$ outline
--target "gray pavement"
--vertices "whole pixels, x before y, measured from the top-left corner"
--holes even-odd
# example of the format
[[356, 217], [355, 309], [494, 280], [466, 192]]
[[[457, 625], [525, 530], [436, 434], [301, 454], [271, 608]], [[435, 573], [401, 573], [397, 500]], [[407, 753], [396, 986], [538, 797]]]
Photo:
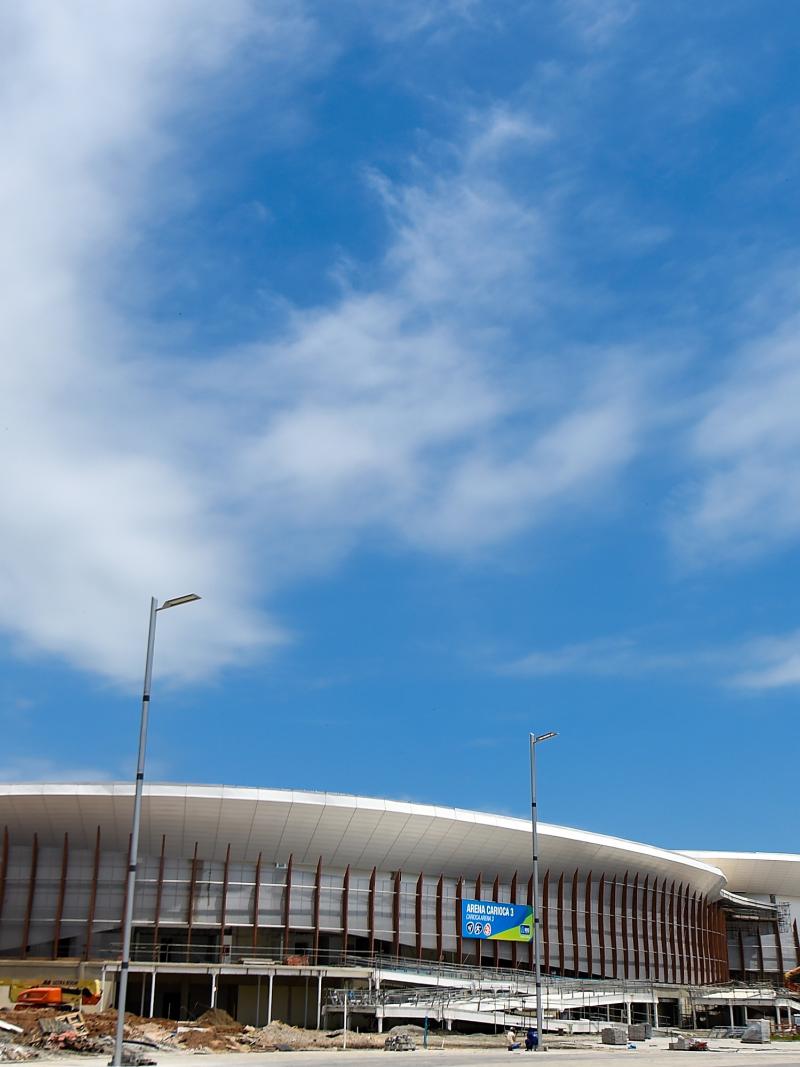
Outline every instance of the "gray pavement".
[[[421, 1067], [425, 1064], [436, 1067], [512, 1067], [518, 1057], [524, 1058], [516, 1067], [535, 1067], [537, 1057], [551, 1064], [595, 1064], [599, 1067], [617, 1067], [641, 1062], [649, 1067], [677, 1067], [688, 1060], [689, 1067], [699, 1061], [701, 1065], [707, 1061], [715, 1067], [749, 1067], [754, 1064], [781, 1067], [800, 1067], [800, 1043], [772, 1043], [766, 1046], [745, 1046], [735, 1041], [718, 1040], [710, 1042], [712, 1051], [701, 1053], [668, 1051], [666, 1038], [638, 1044], [635, 1050], [597, 1045], [581, 1049], [552, 1049], [542, 1054], [510, 1053], [504, 1049], [425, 1050], [420, 1048], [414, 1052], [396, 1053], [379, 1050], [340, 1050], [254, 1053], [204, 1054], [195, 1059], [193, 1054], [174, 1052], [154, 1052], [153, 1056], [161, 1067], [189, 1067], [194, 1062], [200, 1067], [329, 1067], [410, 1067], [409, 1061]], [[108, 1057], [72, 1055], [42, 1059], [39, 1063], [81, 1064], [107, 1064]]]

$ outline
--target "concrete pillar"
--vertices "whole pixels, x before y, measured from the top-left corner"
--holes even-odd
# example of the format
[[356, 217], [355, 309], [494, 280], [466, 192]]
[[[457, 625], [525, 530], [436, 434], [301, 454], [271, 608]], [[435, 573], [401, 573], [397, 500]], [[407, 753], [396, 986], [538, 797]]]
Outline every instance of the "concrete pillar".
[[746, 1004], [743, 1005], [743, 1009], [744, 1025], [747, 1026], [748, 1024], [748, 1017], [747, 1008]]
[[733, 1002], [728, 1002], [729, 1011], [730, 1019], [730, 1026], [733, 1027], [735, 1026], [735, 1020]]
[[149, 1017], [153, 1019], [154, 1013], [155, 995], [156, 975], [156, 971], [154, 967], [151, 977], [150, 999], [149, 1008]]
[[653, 1026], [654, 1030], [659, 1029], [658, 1006], [658, 1001], [657, 996], [653, 1002]]
[[267, 1022], [268, 1026], [272, 1021], [273, 991], [274, 974], [270, 972], [269, 977], [268, 1000]]
[[384, 1020], [382, 1012], [377, 1012], [377, 1032], [381, 1035], [383, 1032], [383, 1028]]
[[781, 1020], [780, 1007], [776, 1004], [775, 1010], [776, 1014], [777, 1026], [778, 1030], [780, 1030], [781, 1024]]
[[260, 973], [257, 977], [256, 1011], [255, 1015], [256, 1021], [255, 1023], [256, 1027], [260, 1027], [260, 1012], [261, 990], [261, 976]]
[[632, 1020], [631, 1015], [631, 1002], [627, 997], [625, 1000], [625, 1009], [626, 1021], [628, 1025], [631, 1025]]
[[316, 1026], [318, 1030], [321, 1028], [322, 1002], [322, 994], [323, 980], [322, 975], [320, 972], [317, 977], [318, 979], [317, 1003]]
[[217, 1004], [217, 976], [216, 972], [211, 972], [211, 995], [210, 1004], [211, 1008], [215, 1008]]

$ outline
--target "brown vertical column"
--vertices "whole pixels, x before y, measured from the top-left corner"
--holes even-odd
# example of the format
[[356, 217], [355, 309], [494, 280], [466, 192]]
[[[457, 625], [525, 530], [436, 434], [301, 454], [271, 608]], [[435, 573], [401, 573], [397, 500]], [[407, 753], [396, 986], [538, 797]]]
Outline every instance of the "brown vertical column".
[[125, 868], [122, 913], [120, 917], [120, 928], [123, 928], [127, 909], [128, 891], [128, 880], [127, 875], [130, 869], [132, 861], [132, 835], [129, 833], [127, 856], [127, 863]]
[[[499, 941], [494, 941], [492, 946], [493, 948], [493, 958], [495, 967], [499, 967], [499, 954], [500, 946]], [[493, 894], [492, 898], [494, 902], [499, 902], [499, 875], [496, 875], [493, 885]]]
[[606, 954], [605, 931], [605, 875], [603, 871], [601, 875], [598, 887], [598, 933], [600, 960], [600, 978], [606, 978]]
[[318, 862], [315, 875], [314, 894], [313, 915], [314, 932], [313, 933], [313, 958], [316, 966], [319, 962], [320, 917], [321, 908], [322, 870], [322, 858], [320, 854], [318, 858]]
[[703, 925], [702, 929], [704, 960], [703, 966], [704, 970], [704, 983], [711, 983], [713, 975], [711, 960], [710, 921], [710, 910], [708, 898], [704, 896], [703, 901]]
[[[795, 949], [796, 965], [800, 967], [800, 933], [798, 930], [797, 918], [793, 920], [793, 934]], [[7, 840], [5, 852], [7, 856]], [[0, 898], [0, 906], [2, 905], [2, 901]]]
[[255, 872], [255, 880], [252, 911], [252, 944], [255, 949], [258, 944], [260, 897], [261, 877], [262, 853], [259, 852], [256, 863]]
[[90, 960], [93, 935], [93, 928], [95, 916], [98, 881], [100, 856], [100, 850], [101, 832], [99, 824], [96, 831], [96, 838], [93, 867], [92, 880], [90, 891], [89, 908], [87, 918], [87, 930], [84, 954], [84, 960]]
[[671, 884], [669, 896], [669, 936], [671, 955], [671, 971], [673, 984], [677, 982], [677, 957], [675, 919], [675, 883], [673, 879]]
[[695, 890], [692, 897], [690, 915], [691, 955], [692, 963], [690, 980], [697, 985], [700, 980], [700, 956], [698, 938], [698, 895]]
[[690, 915], [690, 903], [689, 886], [687, 882], [684, 890], [683, 903], [683, 932], [684, 954], [686, 982], [691, 982], [693, 973], [691, 965], [692, 961], [691, 942]]
[[618, 952], [617, 937], [616, 914], [616, 898], [617, 878], [614, 874], [611, 884], [609, 908], [611, 948], [612, 956], [612, 978], [619, 978], [618, 965]]
[[778, 968], [780, 975], [783, 975], [786, 969], [785, 967], [783, 950], [781, 942], [780, 924], [776, 919], [773, 925], [776, 948]]
[[436, 949], [437, 959], [441, 960], [443, 956], [443, 875], [440, 875], [437, 883], [436, 898]]
[[159, 958], [160, 924], [160, 919], [163, 890], [165, 866], [165, 835], [162, 836], [156, 897], [153, 931], [153, 958], [154, 962], [158, 962]]
[[400, 954], [400, 909], [402, 878], [402, 873], [398, 870], [394, 876], [392, 907], [393, 937], [393, 955], [398, 958]]
[[631, 910], [632, 920], [632, 928], [634, 959], [634, 975], [636, 979], [640, 979], [640, 955], [639, 932], [638, 904], [639, 894], [639, 873], [637, 872], [634, 879], [632, 894], [632, 906]]
[[675, 900], [675, 939], [677, 942], [677, 965], [679, 978], [682, 986], [686, 981], [686, 977], [684, 969], [684, 921], [683, 917], [684, 903], [684, 883], [682, 882], [677, 888], [677, 896]]
[[230, 843], [227, 843], [226, 856], [224, 864], [222, 894], [221, 895], [220, 919], [219, 932], [220, 941], [219, 948], [219, 960], [223, 963], [224, 945], [224, 933], [227, 915], [227, 900], [229, 881], [230, 849]]
[[[517, 872], [515, 871], [510, 884], [510, 902], [515, 905], [517, 902]], [[511, 960], [512, 968], [516, 969], [518, 964], [517, 958], [518, 944], [517, 942], [511, 942]], [[546, 967], [546, 962], [544, 966]]]
[[584, 891], [584, 927], [587, 957], [587, 972], [590, 979], [593, 974], [593, 948], [592, 925], [591, 897], [592, 879], [592, 873], [590, 870], [586, 879]]
[[659, 932], [658, 927], [658, 878], [654, 877], [651, 893], [650, 906], [651, 928], [651, 938], [653, 958], [653, 979], [657, 981], [660, 979]]
[[730, 980], [730, 972], [727, 948], [727, 933], [725, 916], [721, 909], [719, 911], [720, 932], [721, 948], [722, 970], [722, 981], [726, 982]]
[[196, 890], [198, 863], [198, 842], [195, 843], [191, 867], [188, 903], [187, 916], [187, 958], [186, 962], [190, 962], [194, 913], [194, 901]]
[[343, 876], [342, 887], [341, 908], [340, 923], [342, 931], [342, 957], [346, 958], [348, 954], [349, 926], [349, 902], [350, 880], [350, 866], [348, 863]]
[[416, 883], [415, 906], [416, 949], [418, 959], [422, 959], [422, 941], [423, 933], [422, 929], [423, 913], [423, 875], [421, 872]]
[[463, 964], [463, 942], [461, 916], [462, 912], [463, 892], [464, 879], [462, 875], [458, 880], [456, 889], [455, 910], [455, 920], [457, 951], [457, 960], [459, 964]]
[[549, 868], [547, 868], [545, 874], [543, 883], [541, 903], [541, 911], [542, 911], [540, 928], [542, 932], [542, 936], [544, 967], [546, 973], [550, 973], [551, 969], [550, 962], [550, 938], [549, 915]]
[[28, 950], [28, 944], [33, 904], [35, 892], [37, 871], [38, 867], [38, 834], [34, 833], [32, 842], [31, 863], [29, 877], [27, 899], [22, 938], [21, 953], [23, 957], [27, 956]]
[[376, 882], [376, 867], [373, 867], [370, 877], [368, 893], [368, 924], [369, 952], [370, 956], [374, 956], [375, 950], [375, 904]]
[[[559, 878], [557, 893], [557, 924], [559, 943], [559, 973], [563, 976], [565, 968], [565, 949], [564, 926], [564, 875], [561, 871]], [[531, 954], [533, 954], [533, 946], [531, 946]]]
[[576, 869], [573, 876], [571, 888], [571, 924], [573, 947], [573, 970], [576, 977], [578, 976], [580, 968], [579, 951], [578, 924], [578, 870]]
[[68, 865], [68, 835], [65, 831], [63, 843], [61, 868], [58, 897], [57, 901], [54, 928], [52, 952], [52, 958], [57, 959], [63, 913]]
[[648, 908], [649, 906], [649, 875], [646, 875], [642, 892], [642, 920], [641, 924], [644, 956], [644, 976], [645, 980], [651, 980], [652, 977], [650, 967], [650, 929]]
[[290, 854], [286, 868], [283, 907], [283, 952], [285, 956], [289, 953], [290, 945], [291, 903], [292, 880], [293, 864], [293, 854]]
[[0, 922], [2, 921], [7, 875], [9, 851], [9, 839], [8, 828], [6, 824], [3, 834], [2, 857], [0, 861], [2, 864], [2, 869], [0, 869]]
[[669, 942], [669, 930], [667, 914], [667, 881], [665, 877], [662, 881], [661, 898], [661, 932], [663, 969], [663, 981], [668, 982], [670, 979], [670, 959], [668, 946]]
[[757, 943], [758, 955], [759, 978], [763, 978], [765, 972], [764, 963], [764, 956], [762, 935], [761, 928], [761, 924], [757, 919], [756, 924]]
[[741, 975], [741, 980], [746, 980], [746, 967], [744, 945], [741, 927], [738, 931], [738, 941], [739, 959]]
[[[533, 937], [528, 944], [528, 961], [530, 970], [534, 970], [535, 965], [534, 942]], [[528, 881], [527, 892], [527, 904], [533, 913], [533, 879], [532, 874]]]
[[623, 958], [624, 978], [627, 980], [630, 976], [629, 941], [629, 927], [628, 923], [629, 905], [629, 896], [628, 891], [629, 887], [628, 876], [628, 871], [626, 870], [624, 875], [622, 891], [621, 919], [622, 933]]

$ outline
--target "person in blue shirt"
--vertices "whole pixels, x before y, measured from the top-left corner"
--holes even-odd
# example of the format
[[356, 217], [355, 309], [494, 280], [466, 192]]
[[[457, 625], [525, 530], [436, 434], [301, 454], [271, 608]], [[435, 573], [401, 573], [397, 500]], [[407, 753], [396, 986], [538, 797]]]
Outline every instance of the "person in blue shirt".
[[526, 1050], [528, 1051], [537, 1050], [539, 1041], [537, 1029], [529, 1027], [526, 1032], [525, 1045]]

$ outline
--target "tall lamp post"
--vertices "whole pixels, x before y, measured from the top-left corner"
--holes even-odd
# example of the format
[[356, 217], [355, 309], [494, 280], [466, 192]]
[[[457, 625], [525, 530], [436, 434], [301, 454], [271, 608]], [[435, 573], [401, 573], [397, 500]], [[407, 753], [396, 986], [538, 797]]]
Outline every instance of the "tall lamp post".
[[124, 1017], [130, 960], [130, 950], [141, 811], [153, 657], [157, 612], [201, 599], [197, 594], [191, 594], [167, 600], [159, 607], [156, 597], [151, 600], [142, 703], [131, 837], [130, 856], [127, 878], [125, 912], [123, 926], [123, 942], [118, 995], [118, 1010], [113, 1059], [110, 1063], [115, 1067], [121, 1067], [124, 1035]]
[[537, 805], [536, 792], [536, 765], [535, 748], [537, 744], [557, 736], [556, 732], [551, 731], [540, 735], [530, 734], [531, 823], [532, 835], [532, 850], [533, 870], [532, 874], [533, 892], [533, 919], [537, 1031], [538, 1037], [537, 1051], [544, 1050], [543, 1017], [541, 971], [540, 932], [541, 928], [539, 898]]

